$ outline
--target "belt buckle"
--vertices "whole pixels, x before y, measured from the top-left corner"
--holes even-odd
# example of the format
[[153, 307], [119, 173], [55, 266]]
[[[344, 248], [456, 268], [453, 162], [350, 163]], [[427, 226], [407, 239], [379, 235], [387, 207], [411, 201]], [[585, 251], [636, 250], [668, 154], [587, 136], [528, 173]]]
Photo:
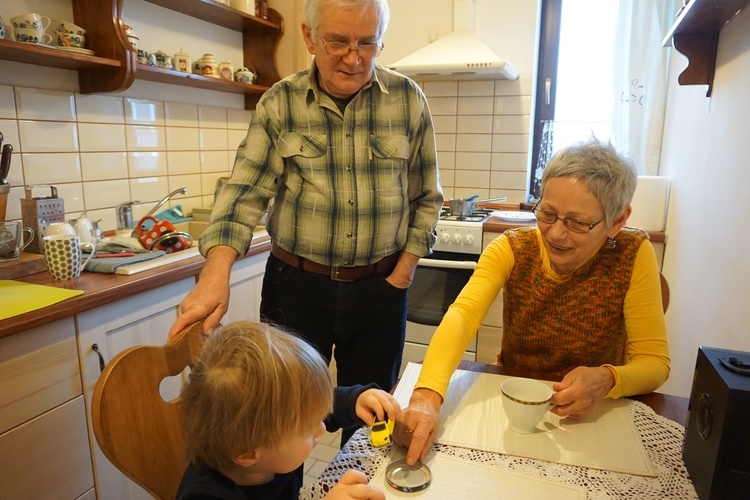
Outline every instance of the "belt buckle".
[[330, 279], [334, 281], [343, 282], [351, 282], [354, 280], [347, 280], [339, 278], [339, 266], [331, 266], [331, 268]]

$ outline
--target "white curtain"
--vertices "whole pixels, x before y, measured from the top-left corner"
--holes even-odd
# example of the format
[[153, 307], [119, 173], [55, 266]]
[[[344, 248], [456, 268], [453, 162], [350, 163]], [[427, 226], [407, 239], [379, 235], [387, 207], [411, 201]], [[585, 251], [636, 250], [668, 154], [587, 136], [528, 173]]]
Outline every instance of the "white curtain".
[[615, 37], [614, 69], [613, 73], [615, 98], [612, 116], [612, 141], [618, 149], [626, 151], [633, 159], [641, 175], [658, 175], [667, 88], [667, 78], [670, 50], [662, 46], [662, 41], [674, 19], [674, 0], [620, 0]]

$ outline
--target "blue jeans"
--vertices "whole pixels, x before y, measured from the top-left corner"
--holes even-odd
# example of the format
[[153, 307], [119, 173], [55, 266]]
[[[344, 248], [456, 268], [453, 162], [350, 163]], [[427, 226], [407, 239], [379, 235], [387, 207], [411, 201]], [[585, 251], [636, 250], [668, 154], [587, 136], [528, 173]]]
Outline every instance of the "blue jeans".
[[[384, 391], [391, 391], [397, 380], [404, 346], [407, 302], [407, 290], [393, 287], [381, 276], [350, 282], [334, 281], [327, 277], [308, 273], [286, 264], [271, 255], [267, 263], [262, 289], [260, 313], [263, 321], [277, 324], [298, 334], [312, 345], [330, 362], [333, 346], [337, 370], [337, 385], [348, 386], [359, 384], [377, 383]], [[355, 430], [345, 431], [346, 440]]]

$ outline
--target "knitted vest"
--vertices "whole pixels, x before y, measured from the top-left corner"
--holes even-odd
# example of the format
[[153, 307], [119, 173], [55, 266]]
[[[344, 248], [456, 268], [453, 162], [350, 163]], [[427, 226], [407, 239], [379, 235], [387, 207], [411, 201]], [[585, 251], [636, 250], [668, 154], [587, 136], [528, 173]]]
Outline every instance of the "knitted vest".
[[623, 309], [625, 296], [629, 288], [635, 258], [642, 241], [649, 236], [642, 230], [625, 227], [617, 234], [615, 248], [602, 247], [596, 255], [564, 281], [556, 281], [546, 275], [542, 263], [535, 228], [520, 228], [506, 232], [515, 260], [514, 267], [504, 288], [504, 301], [502, 350], [498, 357], [499, 365], [543, 371], [561, 378], [576, 366], [623, 365], [626, 359], [626, 335]]

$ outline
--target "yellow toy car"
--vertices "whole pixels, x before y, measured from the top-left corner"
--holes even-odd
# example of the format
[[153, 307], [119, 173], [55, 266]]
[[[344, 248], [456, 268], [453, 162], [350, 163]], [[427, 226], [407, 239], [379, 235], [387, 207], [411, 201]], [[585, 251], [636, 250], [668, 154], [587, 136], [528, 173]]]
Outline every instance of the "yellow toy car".
[[388, 445], [392, 442], [392, 435], [395, 423], [395, 420], [389, 420], [386, 415], [386, 419], [382, 421], [375, 419], [371, 427], [370, 441], [373, 447], [378, 448]]

